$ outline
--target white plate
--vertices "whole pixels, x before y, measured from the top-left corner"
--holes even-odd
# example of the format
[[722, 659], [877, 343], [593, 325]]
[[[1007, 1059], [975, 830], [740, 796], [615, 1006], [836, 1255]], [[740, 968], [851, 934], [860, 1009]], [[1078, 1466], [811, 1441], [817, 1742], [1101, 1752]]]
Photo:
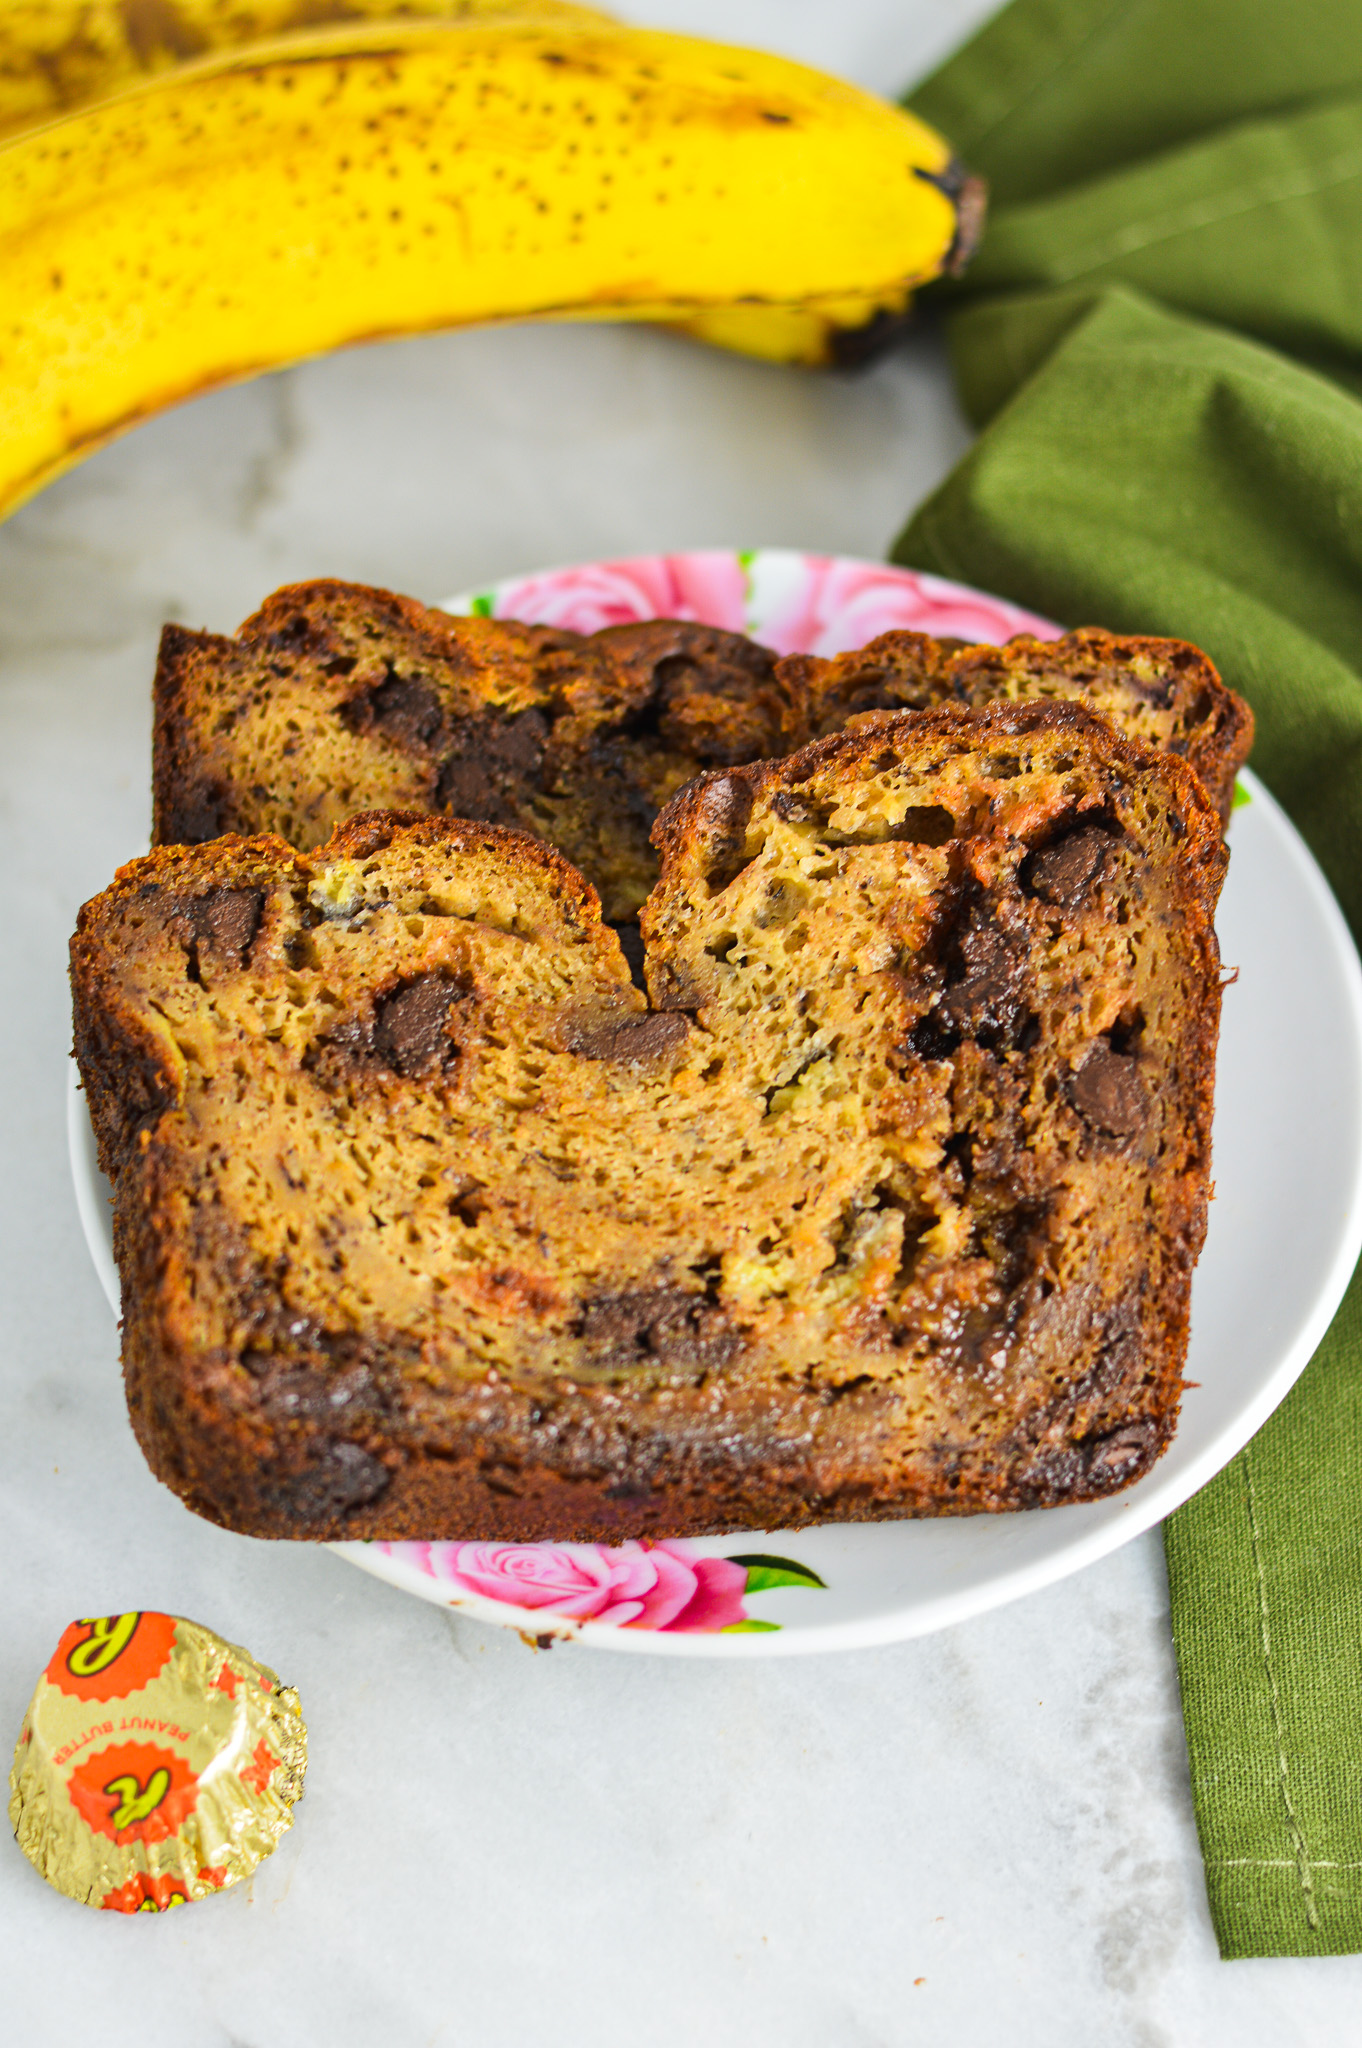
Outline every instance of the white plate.
[[[1219, 1471], [1278, 1405], [1324, 1335], [1362, 1249], [1362, 973], [1343, 918], [1301, 837], [1255, 777], [1245, 774], [1218, 923], [1223, 958], [1240, 976], [1225, 998], [1214, 1125], [1216, 1196], [1193, 1294], [1188, 1391], [1175, 1443], [1148, 1475], [1124, 1492], [1099, 1502], [1005, 1515], [828, 1527], [654, 1546], [336, 1544], [336, 1553], [402, 1589], [497, 1623], [624, 1651], [734, 1657], [852, 1648], [920, 1635], [1014, 1599], [1082, 1568], [1158, 1522]], [[786, 650], [840, 651], [894, 625], [998, 641], [1019, 630], [1058, 630], [996, 599], [908, 571], [773, 550], [741, 555], [720, 551], [554, 571], [453, 600], [450, 606], [589, 629], [626, 618], [681, 615], [749, 630]], [[106, 1295], [118, 1311], [108, 1200], [72, 1069], [69, 1129], [73, 1175], [84, 1231]], [[755, 1557], [791, 1566], [781, 1583]]]

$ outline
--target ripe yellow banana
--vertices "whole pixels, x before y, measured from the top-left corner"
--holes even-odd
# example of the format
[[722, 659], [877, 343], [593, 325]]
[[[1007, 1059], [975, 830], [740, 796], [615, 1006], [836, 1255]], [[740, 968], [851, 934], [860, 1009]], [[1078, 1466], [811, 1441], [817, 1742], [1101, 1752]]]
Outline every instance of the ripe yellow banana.
[[828, 361], [840, 343], [903, 311], [912, 289], [952, 261], [964, 217], [948, 144], [912, 117], [845, 84], [776, 57], [641, 29], [505, 18], [462, 26], [369, 22], [200, 60], [0, 145], [0, 516], [113, 433], [177, 400], [344, 344], [488, 320], [633, 318], [685, 324], [709, 339], [785, 360]]
[[609, 22], [609, 15], [562, 0], [0, 0], [0, 139], [111, 95], [151, 76], [215, 52], [314, 31], [324, 26], [376, 18], [488, 21], [504, 15], [532, 16], [547, 22]]

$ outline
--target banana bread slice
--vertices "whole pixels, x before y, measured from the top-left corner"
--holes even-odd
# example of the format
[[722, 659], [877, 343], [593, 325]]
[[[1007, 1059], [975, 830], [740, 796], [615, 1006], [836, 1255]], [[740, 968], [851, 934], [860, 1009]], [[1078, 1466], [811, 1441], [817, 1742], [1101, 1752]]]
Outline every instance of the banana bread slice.
[[899, 631], [834, 660], [776, 656], [742, 635], [670, 620], [609, 628], [590, 636], [505, 621], [456, 618], [385, 591], [321, 581], [279, 590], [230, 638], [166, 626], [155, 681], [153, 844], [198, 843], [226, 832], [276, 833], [306, 852], [351, 815], [379, 806], [436, 811], [530, 830], [561, 848], [601, 893], [607, 921], [629, 924], [658, 876], [648, 832], [663, 805], [700, 771], [790, 752], [875, 710], [1041, 698], [1082, 699], [1128, 733], [1187, 756], [1227, 815], [1235, 773], [1249, 750], [1252, 716], [1197, 650], [1177, 641], [1122, 639], [1090, 629], [1054, 643], [1017, 639], [1004, 648], [966, 647]]
[[115, 1205], [127, 1389], [134, 1426], [154, 1471], [202, 1515], [262, 1537], [605, 1539], [1029, 1507], [1102, 1496], [1145, 1471], [1173, 1435], [1182, 1381], [1191, 1275], [1205, 1228], [1219, 980], [1212, 915], [1225, 857], [1216, 814], [1186, 763], [1128, 741], [1074, 705], [904, 714], [773, 761], [702, 776], [658, 820], [662, 877], [642, 916], [651, 1002], [634, 985], [589, 884], [544, 842], [512, 830], [402, 814], [361, 815], [309, 854], [268, 836], [154, 850], [83, 909], [72, 947], [76, 1048]]
[[279, 590], [230, 638], [169, 625], [163, 631], [154, 689], [153, 844], [198, 843], [228, 833], [278, 833], [302, 851], [318, 846], [348, 816], [378, 807], [435, 811], [530, 830], [564, 850], [598, 888], [609, 920], [632, 920], [657, 876], [648, 833], [662, 805], [702, 769], [786, 750], [772, 653], [743, 636], [698, 624], [663, 621], [612, 627], [591, 636], [477, 617], [455, 617], [383, 590], [322, 580]]
[[898, 630], [881, 635], [861, 649], [830, 659], [802, 655], [787, 657], [777, 665], [777, 682], [787, 706], [785, 740], [793, 748], [881, 713], [956, 703], [975, 707], [1028, 700], [1079, 701], [1109, 719], [1123, 733], [1186, 758], [1208, 788], [1224, 822], [1230, 815], [1236, 773], [1246, 762], [1253, 739], [1253, 714], [1245, 701], [1226, 686], [1205, 654], [1187, 642], [1084, 628], [1050, 642], [1020, 635], [1002, 646], [962, 644]]

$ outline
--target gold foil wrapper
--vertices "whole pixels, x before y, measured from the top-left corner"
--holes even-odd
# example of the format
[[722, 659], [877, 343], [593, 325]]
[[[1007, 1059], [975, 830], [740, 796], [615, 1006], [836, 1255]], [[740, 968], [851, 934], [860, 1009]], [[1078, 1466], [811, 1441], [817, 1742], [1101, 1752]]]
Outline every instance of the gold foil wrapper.
[[16, 1744], [9, 1811], [18, 1844], [44, 1878], [63, 1894], [94, 1907], [125, 1912], [160, 1910], [220, 1891], [247, 1876], [272, 1852], [292, 1822], [292, 1807], [303, 1793], [307, 1736], [296, 1692], [245, 1652], [192, 1621], [159, 1613], [136, 1612], [71, 1623], [40, 1680]]

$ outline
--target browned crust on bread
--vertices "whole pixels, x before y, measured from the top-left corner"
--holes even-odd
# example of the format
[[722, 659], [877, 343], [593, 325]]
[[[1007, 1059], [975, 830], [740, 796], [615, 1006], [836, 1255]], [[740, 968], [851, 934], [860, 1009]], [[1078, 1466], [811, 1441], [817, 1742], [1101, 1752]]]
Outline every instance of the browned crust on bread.
[[[646, 910], [651, 1014], [580, 875], [531, 836], [421, 816], [357, 818], [310, 857], [268, 838], [155, 850], [83, 910], [71, 951], [77, 1050], [115, 1200], [129, 1412], [152, 1469], [201, 1515], [263, 1536], [602, 1540], [1027, 1507], [1102, 1496], [1146, 1471], [1173, 1434], [1180, 1392], [1191, 1272], [1205, 1229], [1218, 990], [1212, 908], [1225, 857], [1215, 814], [1187, 765], [1128, 742], [1077, 706], [1026, 705], [899, 717], [696, 782], [658, 821], [663, 877]], [[447, 1008], [431, 1021], [396, 1029], [393, 1002], [434, 986]], [[1109, 937], [1119, 927], [1140, 956], [1112, 970]], [[753, 1190], [729, 1196], [729, 1154]], [[454, 1293], [427, 1306], [431, 1275]]]
[[1248, 758], [1254, 731], [1253, 714], [1244, 699], [1227, 687], [1204, 652], [1184, 641], [1151, 636], [1119, 635], [1089, 626], [1049, 641], [1021, 635], [1002, 645], [963, 645], [901, 630], [883, 634], [860, 649], [827, 660], [799, 655], [784, 658], [777, 673], [801, 719], [791, 741], [801, 744], [882, 712], [958, 704], [981, 708], [994, 703], [1032, 699], [1078, 701], [1109, 719], [1126, 735], [1184, 757], [1204, 783], [1225, 822], [1231, 811], [1235, 776]]

